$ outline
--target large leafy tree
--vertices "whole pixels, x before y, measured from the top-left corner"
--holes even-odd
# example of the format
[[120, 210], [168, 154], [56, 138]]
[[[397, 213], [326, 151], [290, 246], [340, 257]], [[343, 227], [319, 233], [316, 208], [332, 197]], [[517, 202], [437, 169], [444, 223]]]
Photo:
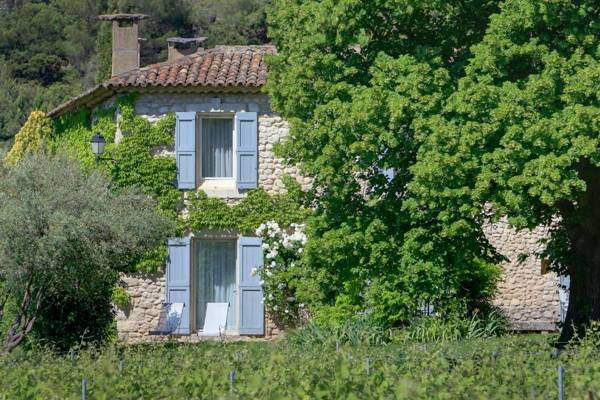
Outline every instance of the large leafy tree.
[[[33, 331], [42, 339], [56, 339], [66, 348], [85, 334], [96, 336], [82, 338], [102, 343], [112, 319], [111, 291], [118, 280], [118, 274], [129, 270], [143, 253], [164, 241], [172, 226], [169, 219], [158, 214], [153, 200], [146, 195], [130, 190], [114, 191], [105, 177], [97, 173], [84, 174], [76, 161], [60, 156], [27, 156], [13, 166], [0, 165], [0, 275], [0, 332], [3, 350], [9, 352], [21, 343]], [[72, 341], [65, 344], [67, 336]]]
[[190, 1], [193, 12], [192, 17], [200, 35], [207, 37], [206, 46], [225, 44], [264, 44], [268, 42], [266, 20], [266, 9], [271, 0], [229, 0], [225, 1], [203, 0]]
[[464, 219], [482, 220], [481, 206], [487, 203], [492, 217], [508, 216], [511, 223], [518, 228], [531, 228], [542, 223], [553, 227], [543, 256], [549, 258], [554, 271], [571, 276], [570, 301], [561, 340], [568, 340], [574, 333], [573, 327], [580, 328], [590, 321], [600, 319], [600, 153], [600, 62], [600, 3], [593, 1], [566, 1], [507, 0], [492, 20], [483, 41], [473, 48], [473, 57], [466, 69], [466, 75], [439, 115], [432, 116], [423, 124], [422, 133], [425, 144], [420, 148], [413, 189], [419, 199], [416, 205], [433, 217], [441, 217], [451, 206], [461, 207]]
[[440, 311], [454, 307], [457, 299], [464, 299], [470, 309], [481, 306], [492, 293], [497, 272], [493, 262], [498, 260], [475, 221], [469, 220], [456, 224], [451, 223], [449, 213], [432, 216], [421, 211], [407, 189], [423, 138], [419, 133], [424, 120], [440, 113], [453, 92], [471, 54], [470, 48], [483, 37], [490, 15], [498, 9], [494, 1], [329, 0], [325, 1], [280, 0], [275, 2], [269, 16], [269, 34], [278, 46], [278, 54], [270, 63], [269, 90], [274, 108], [291, 122], [291, 133], [279, 150], [290, 164], [299, 164], [304, 174], [314, 177], [314, 190], [307, 194], [307, 200], [316, 210], [304, 259], [308, 278], [298, 281], [298, 295], [319, 315], [346, 315], [368, 310], [377, 318], [391, 324], [406, 321], [426, 303], [435, 304]]

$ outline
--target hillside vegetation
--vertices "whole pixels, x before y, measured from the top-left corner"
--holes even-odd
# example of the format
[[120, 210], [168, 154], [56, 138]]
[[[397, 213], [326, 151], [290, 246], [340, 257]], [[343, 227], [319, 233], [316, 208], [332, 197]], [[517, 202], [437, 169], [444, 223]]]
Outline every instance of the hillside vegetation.
[[81, 0], [0, 0], [0, 147], [6, 147], [33, 109], [49, 110], [74, 95], [108, 77], [110, 69], [110, 25], [97, 20], [96, 16], [103, 13], [117, 12], [138, 12], [148, 14], [150, 18], [142, 23], [140, 36], [146, 40], [142, 42], [141, 66], [166, 59], [166, 38], [173, 36], [208, 36], [208, 45], [221, 44], [261, 44], [266, 42], [265, 7], [269, 0], [139, 0], [101, 0], [97, 1]]

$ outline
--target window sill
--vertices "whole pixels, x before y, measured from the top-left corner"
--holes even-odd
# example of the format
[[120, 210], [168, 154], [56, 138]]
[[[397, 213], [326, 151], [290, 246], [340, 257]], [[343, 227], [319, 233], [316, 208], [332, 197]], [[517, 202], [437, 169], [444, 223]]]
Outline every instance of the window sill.
[[200, 185], [198, 189], [204, 191], [209, 197], [230, 198], [241, 198], [245, 197], [245, 194], [240, 192], [236, 185], [235, 179], [210, 179], [208, 180], [204, 180]]
[[[222, 336], [229, 337], [236, 337], [240, 336], [239, 330], [225, 330], [225, 331]], [[197, 336], [203, 338], [219, 338], [219, 336], [203, 336], [202, 334], [202, 330], [198, 330], [196, 333]]]

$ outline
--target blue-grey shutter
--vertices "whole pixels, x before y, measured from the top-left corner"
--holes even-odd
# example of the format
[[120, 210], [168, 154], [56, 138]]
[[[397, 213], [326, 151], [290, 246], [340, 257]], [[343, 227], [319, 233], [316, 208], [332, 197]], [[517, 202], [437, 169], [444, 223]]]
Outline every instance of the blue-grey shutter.
[[196, 178], [195, 174], [196, 168], [196, 114], [193, 112], [178, 112], [176, 115], [176, 138], [175, 143], [177, 171], [177, 184], [179, 189], [195, 189], [196, 185]]
[[263, 260], [262, 239], [255, 237], [240, 237], [239, 242], [240, 278], [240, 335], [264, 335], [264, 316], [263, 293], [260, 283], [260, 278], [258, 274], [252, 275], [252, 269], [263, 266]]
[[186, 335], [190, 333], [190, 260], [191, 250], [190, 252], [191, 240], [188, 236], [184, 238], [176, 238], [168, 240], [168, 253], [166, 278], [167, 282], [167, 302], [172, 303], [184, 303], [182, 318], [177, 333]]
[[257, 112], [239, 112], [235, 114], [236, 138], [236, 156], [237, 166], [236, 181], [238, 189], [250, 189], [258, 187], [258, 137], [257, 116]]

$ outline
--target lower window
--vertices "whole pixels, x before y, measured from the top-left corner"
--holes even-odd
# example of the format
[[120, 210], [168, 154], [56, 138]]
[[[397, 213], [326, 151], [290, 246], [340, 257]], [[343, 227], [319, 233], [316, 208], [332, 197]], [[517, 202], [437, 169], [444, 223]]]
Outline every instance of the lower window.
[[202, 329], [205, 322], [207, 303], [213, 302], [222, 303], [229, 303], [229, 309], [227, 315], [227, 324], [226, 329], [233, 330], [237, 328], [237, 271], [236, 267], [237, 245], [236, 240], [198, 240], [194, 242], [196, 281], [196, 328]]

